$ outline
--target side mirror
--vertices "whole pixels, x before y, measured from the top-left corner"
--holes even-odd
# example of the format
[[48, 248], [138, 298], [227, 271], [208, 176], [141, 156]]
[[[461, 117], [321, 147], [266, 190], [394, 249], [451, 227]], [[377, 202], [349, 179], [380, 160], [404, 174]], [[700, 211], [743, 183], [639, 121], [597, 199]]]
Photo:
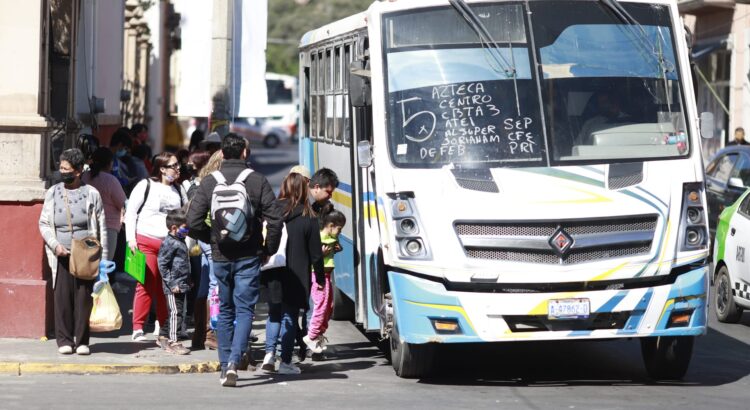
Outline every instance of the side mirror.
[[702, 138], [706, 139], [710, 139], [714, 137], [715, 122], [714, 118], [714, 114], [711, 112], [702, 112], [700, 115], [700, 131]]
[[359, 167], [363, 168], [367, 168], [372, 165], [373, 156], [372, 151], [372, 146], [368, 140], [362, 140], [357, 143], [358, 163]]
[[370, 72], [366, 67], [365, 61], [358, 60], [352, 62], [350, 65], [350, 70], [351, 74], [349, 81], [349, 95], [352, 106], [359, 108], [371, 105]]
[[741, 178], [737, 177], [733, 177], [729, 179], [728, 183], [729, 187], [738, 188], [743, 190], [746, 188]]

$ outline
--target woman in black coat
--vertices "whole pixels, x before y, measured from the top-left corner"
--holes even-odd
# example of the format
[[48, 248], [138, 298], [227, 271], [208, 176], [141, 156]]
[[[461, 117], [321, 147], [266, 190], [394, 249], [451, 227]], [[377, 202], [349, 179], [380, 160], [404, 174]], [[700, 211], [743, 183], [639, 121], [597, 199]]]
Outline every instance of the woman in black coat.
[[269, 313], [266, 328], [266, 354], [261, 368], [268, 371], [273, 371], [275, 367], [275, 352], [277, 339], [281, 334], [281, 363], [278, 370], [279, 374], [298, 374], [301, 370], [291, 362], [296, 336], [296, 325], [300, 309], [307, 309], [310, 292], [312, 268], [323, 271], [323, 259], [318, 222], [308, 200], [308, 188], [305, 178], [297, 173], [289, 173], [282, 183], [280, 194], [276, 205], [283, 213], [287, 235], [286, 252], [286, 267], [269, 270], [264, 273], [266, 283], [269, 290]]

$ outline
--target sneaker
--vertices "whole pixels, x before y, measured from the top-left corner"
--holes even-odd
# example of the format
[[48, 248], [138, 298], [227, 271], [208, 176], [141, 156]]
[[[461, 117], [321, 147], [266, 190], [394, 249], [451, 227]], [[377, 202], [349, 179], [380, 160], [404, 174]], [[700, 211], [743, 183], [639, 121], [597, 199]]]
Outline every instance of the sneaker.
[[168, 353], [179, 355], [184, 355], [189, 354], [190, 351], [180, 343], [178, 342], [168, 342], [164, 350]]
[[76, 348], [76, 354], [81, 355], [88, 355], [90, 354], [90, 350], [88, 346], [86, 345], [81, 345]]
[[301, 373], [301, 369], [299, 367], [292, 363], [287, 363], [281, 362], [280, 366], [279, 364], [278, 374], [289, 375], [296, 375]]
[[229, 363], [226, 369], [223, 370], [220, 377], [220, 384], [225, 387], [232, 387], [236, 386], [237, 376], [237, 372], [235, 363]]
[[158, 320], [157, 319], [154, 323], [154, 328], [153, 335], [158, 337], [160, 330], [160, 325]]
[[72, 347], [68, 345], [63, 345], [65, 346], [60, 346], [58, 349], [58, 353], [61, 354], [68, 355], [73, 353], [73, 349]]
[[276, 356], [273, 352], [269, 352], [265, 354], [261, 368], [263, 370], [267, 372], [272, 372], [276, 371]]
[[140, 330], [134, 330], [132, 336], [132, 340], [135, 341], [139, 342], [143, 342], [148, 340], [144, 333], [142, 329], [138, 329]]
[[308, 348], [314, 353], [322, 353], [323, 349], [320, 344], [320, 338], [315, 339], [311, 339], [308, 335], [304, 335], [303, 339]]
[[156, 341], [156, 345], [162, 349], [166, 350], [169, 344], [169, 340], [167, 337], [163, 336], [158, 336]]
[[320, 335], [318, 339], [319, 341], [320, 347], [321, 345], [322, 350], [326, 350], [327, 348], [328, 340], [324, 335]]

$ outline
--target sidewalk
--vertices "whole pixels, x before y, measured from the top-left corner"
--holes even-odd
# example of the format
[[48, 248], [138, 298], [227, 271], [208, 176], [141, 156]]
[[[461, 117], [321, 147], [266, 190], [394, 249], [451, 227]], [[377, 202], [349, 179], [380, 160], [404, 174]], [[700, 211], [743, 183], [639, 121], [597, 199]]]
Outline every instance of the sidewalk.
[[[199, 350], [183, 356], [166, 353], [157, 347], [154, 336], [148, 332], [149, 342], [135, 342], [131, 340], [132, 326], [132, 302], [135, 284], [134, 280], [124, 273], [118, 273], [115, 277], [117, 283], [115, 292], [123, 318], [123, 326], [119, 331], [106, 333], [91, 333], [90, 346], [91, 356], [63, 355], [57, 353], [57, 346], [54, 339], [0, 339], [0, 374], [8, 374], [21, 375], [38, 373], [91, 374], [113, 374], [136, 373], [159, 374], [215, 372], [219, 370], [218, 353], [214, 350]], [[265, 316], [265, 303], [259, 303], [257, 307], [264, 310], [256, 313], [256, 321], [253, 326], [253, 331], [261, 337], [264, 326]], [[181, 342], [187, 347], [191, 346], [191, 340]]]

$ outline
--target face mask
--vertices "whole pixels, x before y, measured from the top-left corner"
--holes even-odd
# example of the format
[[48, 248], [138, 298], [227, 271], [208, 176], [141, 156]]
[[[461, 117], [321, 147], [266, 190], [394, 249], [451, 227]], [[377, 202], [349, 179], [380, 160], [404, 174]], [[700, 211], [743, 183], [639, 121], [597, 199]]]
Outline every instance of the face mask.
[[75, 172], [62, 172], [60, 173], [62, 181], [65, 184], [70, 184], [74, 182], [76, 177], [74, 173]]
[[169, 175], [165, 175], [165, 179], [169, 182], [174, 182], [175, 178], [173, 176]]
[[186, 167], [186, 171], [191, 174], [192, 174], [196, 171], [195, 166], [194, 164], [187, 164]]
[[177, 232], [176, 235], [178, 238], [183, 239], [186, 237], [189, 231], [190, 230], [186, 227], [180, 227]]
[[121, 158], [125, 156], [127, 154], [127, 150], [123, 148], [123, 149], [118, 150], [115, 154], [116, 157]]

